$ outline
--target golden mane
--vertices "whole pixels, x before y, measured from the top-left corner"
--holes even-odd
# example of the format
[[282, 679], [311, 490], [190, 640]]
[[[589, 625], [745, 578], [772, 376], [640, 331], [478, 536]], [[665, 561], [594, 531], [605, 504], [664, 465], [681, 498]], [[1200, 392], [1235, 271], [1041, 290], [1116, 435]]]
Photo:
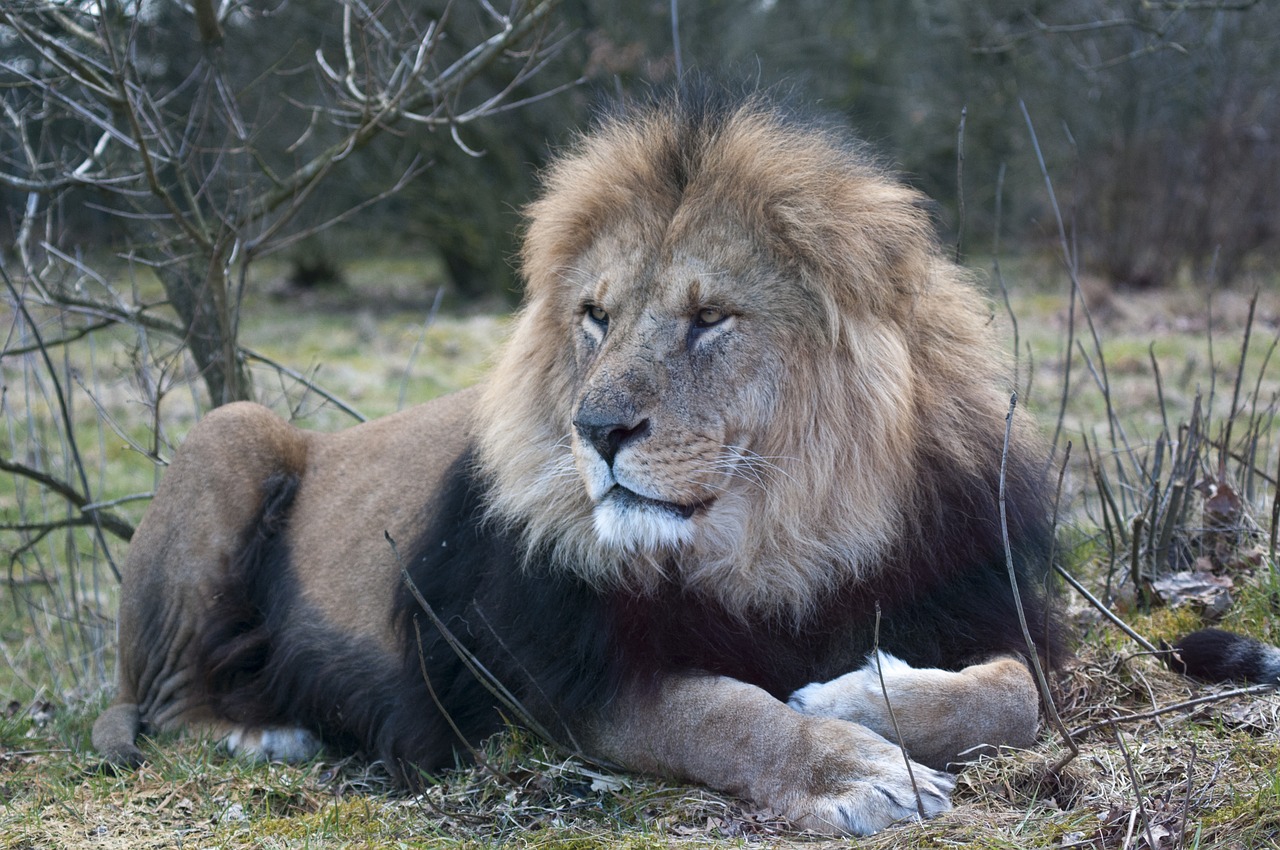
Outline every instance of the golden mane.
[[[521, 529], [531, 550], [554, 550], [556, 563], [594, 583], [647, 591], [672, 578], [741, 613], [784, 611], [801, 617], [826, 592], [884, 569], [889, 551], [932, 497], [920, 464], [943, 457], [958, 471], [980, 475], [998, 461], [1007, 401], [1005, 363], [989, 331], [989, 310], [965, 271], [941, 255], [919, 193], [897, 182], [836, 130], [798, 120], [759, 96], [724, 110], [686, 99], [608, 119], [549, 167], [541, 198], [530, 206], [521, 264], [527, 284], [526, 302], [479, 405], [480, 465], [491, 481], [490, 516]], [[708, 253], [729, 236], [711, 222], [723, 218], [747, 231], [760, 262], [778, 282], [761, 308], [792, 317], [795, 348], [787, 353], [788, 372], [758, 389], [778, 396], [774, 417], [753, 438], [764, 486], [738, 491], [721, 507], [718, 526], [681, 551], [654, 555], [609, 547], [593, 531], [590, 500], [574, 479], [570, 444], [577, 378], [572, 362], [574, 272], [605, 236], [622, 263], [675, 232], [699, 225]]]

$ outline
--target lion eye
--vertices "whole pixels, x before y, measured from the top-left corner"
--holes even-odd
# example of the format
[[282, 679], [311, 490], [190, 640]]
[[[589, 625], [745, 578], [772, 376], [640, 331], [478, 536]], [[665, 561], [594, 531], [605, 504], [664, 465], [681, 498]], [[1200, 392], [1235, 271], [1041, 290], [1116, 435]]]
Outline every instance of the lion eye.
[[704, 329], [712, 327], [721, 323], [729, 316], [723, 309], [715, 307], [707, 307], [699, 310], [695, 317], [694, 326], [699, 329]]
[[605, 309], [597, 305], [587, 305], [586, 309], [586, 313], [592, 322], [602, 327], [607, 327], [609, 320], [609, 314]]

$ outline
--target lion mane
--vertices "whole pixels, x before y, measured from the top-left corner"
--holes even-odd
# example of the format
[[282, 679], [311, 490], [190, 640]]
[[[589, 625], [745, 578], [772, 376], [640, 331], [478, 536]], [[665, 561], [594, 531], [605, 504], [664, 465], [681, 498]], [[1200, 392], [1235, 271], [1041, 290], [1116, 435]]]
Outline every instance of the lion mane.
[[[204, 418], [177, 454], [132, 545], [122, 588], [118, 697], [95, 725], [94, 745], [115, 761], [138, 761], [138, 730], [203, 727], [248, 754], [301, 758], [321, 743], [381, 759], [408, 782], [453, 762], [459, 734], [472, 742], [500, 728], [505, 708], [492, 692], [491, 676], [560, 742], [626, 768], [675, 775], [742, 795], [817, 830], [867, 833], [907, 815], [945, 811], [952, 780], [941, 769], [972, 746], [1032, 743], [1039, 701], [1024, 661], [1032, 654], [1018, 619], [1020, 604], [1035, 652], [1051, 664], [1063, 655], [1043, 588], [1050, 538], [1038, 443], [1018, 416], [1005, 443], [1010, 381], [983, 297], [936, 243], [923, 197], [888, 174], [839, 128], [809, 119], [762, 93], [737, 96], [706, 86], [631, 105], [603, 118], [550, 166], [528, 214], [521, 258], [526, 297], [494, 370], [481, 387], [331, 435], [299, 431], [256, 405], [227, 405]], [[884, 697], [903, 721], [889, 728]], [[918, 762], [910, 775], [898, 744]]]
[[[552, 550], [552, 562], [599, 587], [620, 586], [648, 594], [673, 581], [742, 615], [780, 609], [801, 620], [841, 587], [877, 581], [882, 573], [919, 575], [908, 541], [933, 527], [943, 536], [926, 540], [931, 559], [945, 561], [948, 544], [964, 549], [956, 560], [973, 561], [972, 547], [995, 544], [995, 494], [1010, 387], [1006, 359], [992, 338], [989, 308], [964, 271], [938, 251], [924, 197], [890, 177], [841, 131], [804, 121], [758, 95], [735, 104], [704, 94], [609, 118], [547, 171], [542, 197], [531, 206], [522, 257], [528, 300], [480, 403], [479, 466], [491, 476], [490, 515], [521, 529], [531, 551]], [[595, 532], [588, 494], [563, 485], [568, 432], [582, 378], [564, 348], [574, 334], [574, 302], [592, 272], [582, 261], [604, 239], [617, 256], [592, 257], [598, 267], [628, 267], [631, 255], [659, 254], [672, 231], [691, 224], [713, 252], [720, 227], [751, 243], [750, 262], [767, 266], [768, 284], [742, 291], [739, 309], [776, 316], [782, 332], [755, 339], [770, 367], [751, 377], [769, 398], [761, 411], [743, 473], [757, 479], [700, 540], [674, 557], [622, 545]], [[1041, 546], [1047, 536], [1034, 524], [1042, 511], [1022, 421], [1015, 430], [1012, 483], [1019, 545]], [[978, 509], [987, 530], [974, 537], [974, 523], [939, 524], [937, 516]], [[614, 282], [644, 295], [642, 269], [635, 278]], [[768, 346], [788, 345], [785, 358]]]

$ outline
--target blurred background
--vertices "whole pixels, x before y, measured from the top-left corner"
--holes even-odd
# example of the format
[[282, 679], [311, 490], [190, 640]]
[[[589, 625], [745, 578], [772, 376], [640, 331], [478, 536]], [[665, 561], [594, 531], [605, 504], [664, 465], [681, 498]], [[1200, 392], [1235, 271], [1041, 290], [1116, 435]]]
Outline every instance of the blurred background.
[[[294, 281], [303, 286], [339, 279], [352, 256], [375, 251], [430, 253], [442, 263], [451, 298], [512, 300], [518, 287], [511, 262], [520, 210], [549, 151], [587, 123], [599, 100], [672, 82], [678, 73], [671, 18], [676, 11], [682, 68], [795, 89], [803, 99], [849, 123], [908, 180], [937, 200], [940, 230], [969, 257], [994, 251], [998, 208], [1001, 252], [1037, 252], [1059, 239], [1028, 125], [1030, 116], [1082, 270], [1120, 287], [1160, 287], [1189, 275], [1204, 286], [1237, 280], [1280, 249], [1280, 4], [1245, 0], [1011, 2], [1007, 0], [684, 0], [564, 0], [545, 11], [534, 33], [474, 70], [472, 77], [424, 122], [398, 114], [335, 160], [323, 184], [271, 239], [297, 234], [342, 215], [335, 226], [287, 248]], [[203, 34], [192, 6], [159, 1], [103, 4], [21, 2], [0, 14], [6, 126], [0, 137], [0, 237], [7, 246], [18, 242], [28, 204], [39, 205], [44, 239], [69, 252], [108, 251], [159, 263], [149, 239], [169, 237], [137, 225], [170, 211], [139, 207], [138, 193], [154, 195], [145, 180], [122, 186], [120, 168], [104, 166], [120, 139], [101, 142], [106, 124], [135, 137], [109, 94], [122, 77], [167, 129], [173, 164], [200, 158], [205, 190], [216, 213], [268, 191], [274, 174], [287, 173], [335, 142], [360, 121], [358, 97], [395, 89], [394, 60], [411, 54], [433, 22], [437, 30], [427, 63], [438, 72], [537, 3], [496, 10], [484, 3], [345, 4], [316, 0], [221, 5], [216, 40]], [[41, 38], [68, 46], [100, 79], [101, 93]], [[275, 225], [267, 218], [238, 225], [247, 244]], [[100, 145], [106, 157], [60, 185]], [[502, 98], [478, 116], [467, 112], [499, 93]]]

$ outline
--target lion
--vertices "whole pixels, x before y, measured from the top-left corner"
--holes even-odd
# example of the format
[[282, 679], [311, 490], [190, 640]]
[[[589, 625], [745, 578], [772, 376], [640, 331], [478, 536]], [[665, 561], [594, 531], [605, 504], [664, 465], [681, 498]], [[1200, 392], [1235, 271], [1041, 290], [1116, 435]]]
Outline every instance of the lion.
[[1030, 423], [1010, 414], [1010, 374], [980, 289], [938, 246], [924, 197], [877, 164], [841, 128], [806, 117], [768, 94], [684, 90], [608, 114], [552, 162], [528, 211], [520, 258], [525, 299], [491, 374], [480, 386], [332, 434], [301, 430], [251, 402], [218, 407], [195, 426], [173, 459], [131, 545], [121, 590], [117, 695], [93, 729], [94, 746], [112, 762], [139, 763], [138, 733], [197, 729], [254, 758], [306, 759], [325, 747], [378, 759], [409, 785], [455, 761], [455, 749], [499, 730], [510, 699], [560, 742], [604, 763], [706, 785], [782, 814], [801, 830], [868, 835], [900, 820], [948, 811], [955, 764], [982, 748], [1027, 747], [1037, 739], [1040, 701], [1030, 659], [1052, 666], [1066, 655], [1045, 584], [1052, 535], [1040, 444]]

